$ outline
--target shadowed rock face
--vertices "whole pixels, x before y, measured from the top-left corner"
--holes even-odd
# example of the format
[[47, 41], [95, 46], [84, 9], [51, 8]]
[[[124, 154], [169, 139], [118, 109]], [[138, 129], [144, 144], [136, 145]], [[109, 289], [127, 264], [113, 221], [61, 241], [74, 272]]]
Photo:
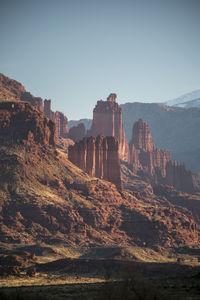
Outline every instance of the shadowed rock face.
[[200, 128], [200, 107], [191, 108], [171, 107], [156, 103], [143, 103], [135, 102], [133, 103], [128, 103], [120, 105], [122, 109], [123, 119], [123, 123], [128, 141], [131, 140], [133, 124], [141, 118], [148, 123], [152, 136], [153, 136], [156, 147], [162, 149], [170, 149], [171, 157], [180, 163], [185, 163], [186, 167], [194, 172], [200, 172], [200, 131], [198, 128]]
[[118, 104], [116, 103], [116, 99], [117, 95], [115, 94], [110, 94], [107, 99], [107, 101], [101, 101], [103, 100], [98, 101], [93, 111], [93, 120], [91, 128], [88, 133], [88, 136], [93, 136], [97, 137], [99, 134], [103, 134], [105, 136], [112, 136], [117, 138], [119, 142], [119, 152], [120, 158], [126, 161], [128, 161], [129, 157], [129, 150], [127, 141], [123, 127], [122, 120], [122, 111]]
[[32, 105], [42, 112], [44, 111], [45, 116], [52, 120], [55, 124], [56, 138], [60, 138], [59, 137], [63, 138], [67, 137], [68, 131], [68, 120], [66, 116], [61, 112], [55, 111], [57, 112], [52, 112], [51, 109], [51, 100], [44, 100], [44, 108], [43, 105], [43, 99], [39, 97], [35, 97], [30, 93], [26, 91], [23, 85], [15, 80], [11, 79], [7, 77], [2, 74], [0, 74], [0, 101], [15, 101], [19, 102], [21, 101], [30, 103]]
[[132, 138], [130, 144], [130, 162], [132, 166], [134, 173], [142, 175], [144, 178], [148, 177], [151, 183], [156, 184], [160, 183], [165, 184], [171, 185], [182, 191], [193, 192], [194, 190], [192, 180], [192, 176], [191, 172], [186, 170], [184, 166], [172, 161], [170, 155], [170, 151], [155, 148], [154, 142], [149, 130], [148, 124], [141, 119], [133, 125]]
[[68, 120], [66, 116], [61, 112], [58, 111], [54, 112], [51, 109], [51, 100], [44, 99], [44, 112], [45, 116], [52, 120], [55, 124], [56, 134], [56, 139], [59, 139], [59, 137], [64, 138], [66, 138], [68, 133]]
[[76, 126], [71, 127], [68, 134], [68, 138], [73, 140], [74, 142], [78, 142], [83, 139], [86, 133], [85, 127], [83, 123], [81, 123]]
[[34, 142], [44, 145], [55, 145], [55, 127], [52, 121], [48, 119], [36, 109], [32, 107], [29, 103], [17, 102], [13, 102], [0, 102], [0, 139], [1, 143], [17, 143], [30, 144]]
[[116, 138], [110, 136], [105, 138], [103, 135], [99, 135], [96, 139], [93, 137], [84, 138], [83, 140], [73, 146], [69, 146], [68, 156], [69, 160], [84, 171], [90, 175], [93, 176], [104, 179], [111, 182], [115, 184], [118, 190], [122, 191], [122, 185], [120, 169], [120, 165], [118, 151], [118, 142]]

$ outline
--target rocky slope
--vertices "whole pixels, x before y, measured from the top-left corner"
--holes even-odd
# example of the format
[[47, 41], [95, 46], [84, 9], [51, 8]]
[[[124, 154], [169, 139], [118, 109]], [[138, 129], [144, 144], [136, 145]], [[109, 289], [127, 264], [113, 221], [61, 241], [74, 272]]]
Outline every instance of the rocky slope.
[[[37, 110], [25, 103], [11, 102], [0, 104], [0, 160], [1, 164], [0, 173], [0, 223], [0, 241], [6, 243], [31, 243], [42, 242], [51, 243], [64, 242], [70, 245], [86, 245], [90, 244], [109, 245], [113, 244], [130, 245], [139, 244], [172, 246], [176, 247], [185, 245], [190, 246], [198, 246], [198, 236], [195, 222], [191, 214], [187, 209], [177, 206], [158, 196], [153, 195], [154, 201], [138, 200], [131, 191], [124, 191], [123, 197], [112, 183], [89, 176], [67, 160], [66, 155], [58, 151], [54, 146], [54, 124]], [[26, 126], [21, 121], [21, 116], [26, 116], [24, 119]]]
[[56, 137], [57, 139], [62, 138], [66, 138], [68, 133], [68, 120], [66, 116], [61, 112], [57, 111], [55, 112], [51, 111], [51, 100], [47, 100], [45, 99], [43, 104], [43, 99], [39, 97], [35, 97], [30, 93], [26, 91], [23, 85], [15, 80], [11, 79], [0, 73], [0, 102], [7, 101], [20, 101], [27, 102], [34, 106], [35, 107], [40, 111], [44, 111], [44, 114], [55, 123]]
[[179, 191], [180, 190], [193, 193], [194, 191], [193, 180], [191, 171], [187, 171], [184, 165], [180, 165], [175, 161], [174, 163], [171, 159], [169, 150], [165, 150], [161, 149], [155, 147], [154, 142], [149, 130], [148, 124], [141, 119], [139, 119], [133, 126], [132, 134], [132, 138], [130, 144], [130, 162], [132, 169], [134, 173], [140, 175], [143, 179], [148, 181], [152, 183], [153, 185], [158, 184], [165, 184], [176, 187]]
[[123, 117], [123, 122], [128, 140], [130, 141], [132, 133], [133, 124], [140, 118], [149, 124], [149, 128], [154, 139], [155, 145], [158, 148], [165, 149], [169, 149], [172, 155], [172, 159], [177, 161], [180, 163], [185, 163], [187, 169], [189, 169], [194, 172], [199, 172], [200, 168], [200, 130], [199, 132], [200, 124], [200, 108], [188, 108], [190, 109], [174, 107], [169, 107], [162, 104], [150, 103], [138, 103], [128, 103], [121, 105]]
[[31, 103], [34, 107], [35, 106], [38, 110], [43, 111], [43, 102], [42, 98], [38, 97], [34, 97], [31, 93], [27, 92], [22, 84], [15, 80], [11, 79], [0, 73], [0, 101], [4, 101], [4, 100], [8, 101], [12, 101], [14, 100], [19, 101], [23, 101]]

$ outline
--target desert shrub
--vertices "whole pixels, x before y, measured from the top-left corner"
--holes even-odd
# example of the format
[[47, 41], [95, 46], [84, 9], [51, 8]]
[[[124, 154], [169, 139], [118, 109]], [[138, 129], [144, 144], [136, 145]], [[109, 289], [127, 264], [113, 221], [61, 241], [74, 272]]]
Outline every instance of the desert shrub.
[[5, 292], [6, 291], [0, 291], [0, 299], [3, 300], [28, 300], [26, 299], [33, 300], [47, 300], [47, 297], [44, 295], [41, 296], [35, 295], [26, 294], [20, 291], [11, 291], [13, 292], [9, 291]]
[[125, 300], [123, 299], [130, 300], [157, 300], [161, 299], [164, 300], [168, 300], [172, 299], [171, 297], [161, 290], [147, 278], [137, 277], [139, 276], [132, 273], [127, 273], [122, 276], [122, 277], [121, 281], [117, 282], [105, 282], [104, 286], [101, 290], [98, 298], [96, 299], [101, 300], [105, 299], [110, 300]]
[[0, 291], [0, 299], [3, 300], [25, 300], [25, 298], [21, 295], [18, 293], [13, 292], [11, 293], [6, 293], [2, 291]]

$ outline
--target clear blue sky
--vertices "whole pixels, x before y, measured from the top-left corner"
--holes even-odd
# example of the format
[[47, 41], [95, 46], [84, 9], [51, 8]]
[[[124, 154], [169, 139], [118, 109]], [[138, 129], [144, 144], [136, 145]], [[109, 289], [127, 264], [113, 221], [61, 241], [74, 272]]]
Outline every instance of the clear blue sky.
[[52, 99], [53, 110], [63, 111], [71, 119], [77, 119], [85, 117], [91, 117], [93, 108], [99, 99], [105, 99], [110, 92], [118, 93], [118, 103], [139, 101], [144, 102], [160, 102], [175, 98], [183, 94], [200, 88], [200, 0], [41, 0], [0, 0], [0, 72], [21, 82], [33, 95]]

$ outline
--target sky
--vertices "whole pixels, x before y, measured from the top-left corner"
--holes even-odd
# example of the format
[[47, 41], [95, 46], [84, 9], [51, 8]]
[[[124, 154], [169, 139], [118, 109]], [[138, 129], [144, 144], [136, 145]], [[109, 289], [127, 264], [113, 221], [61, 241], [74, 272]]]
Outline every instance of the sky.
[[21, 82], [33, 95], [52, 100], [52, 109], [64, 112], [69, 119], [91, 118], [93, 109], [97, 101], [101, 99], [105, 100], [110, 93], [117, 93], [117, 100], [119, 104], [127, 102], [163, 102], [200, 88], [200, 0], [33, 0], [0, 0], [0, 73]]

